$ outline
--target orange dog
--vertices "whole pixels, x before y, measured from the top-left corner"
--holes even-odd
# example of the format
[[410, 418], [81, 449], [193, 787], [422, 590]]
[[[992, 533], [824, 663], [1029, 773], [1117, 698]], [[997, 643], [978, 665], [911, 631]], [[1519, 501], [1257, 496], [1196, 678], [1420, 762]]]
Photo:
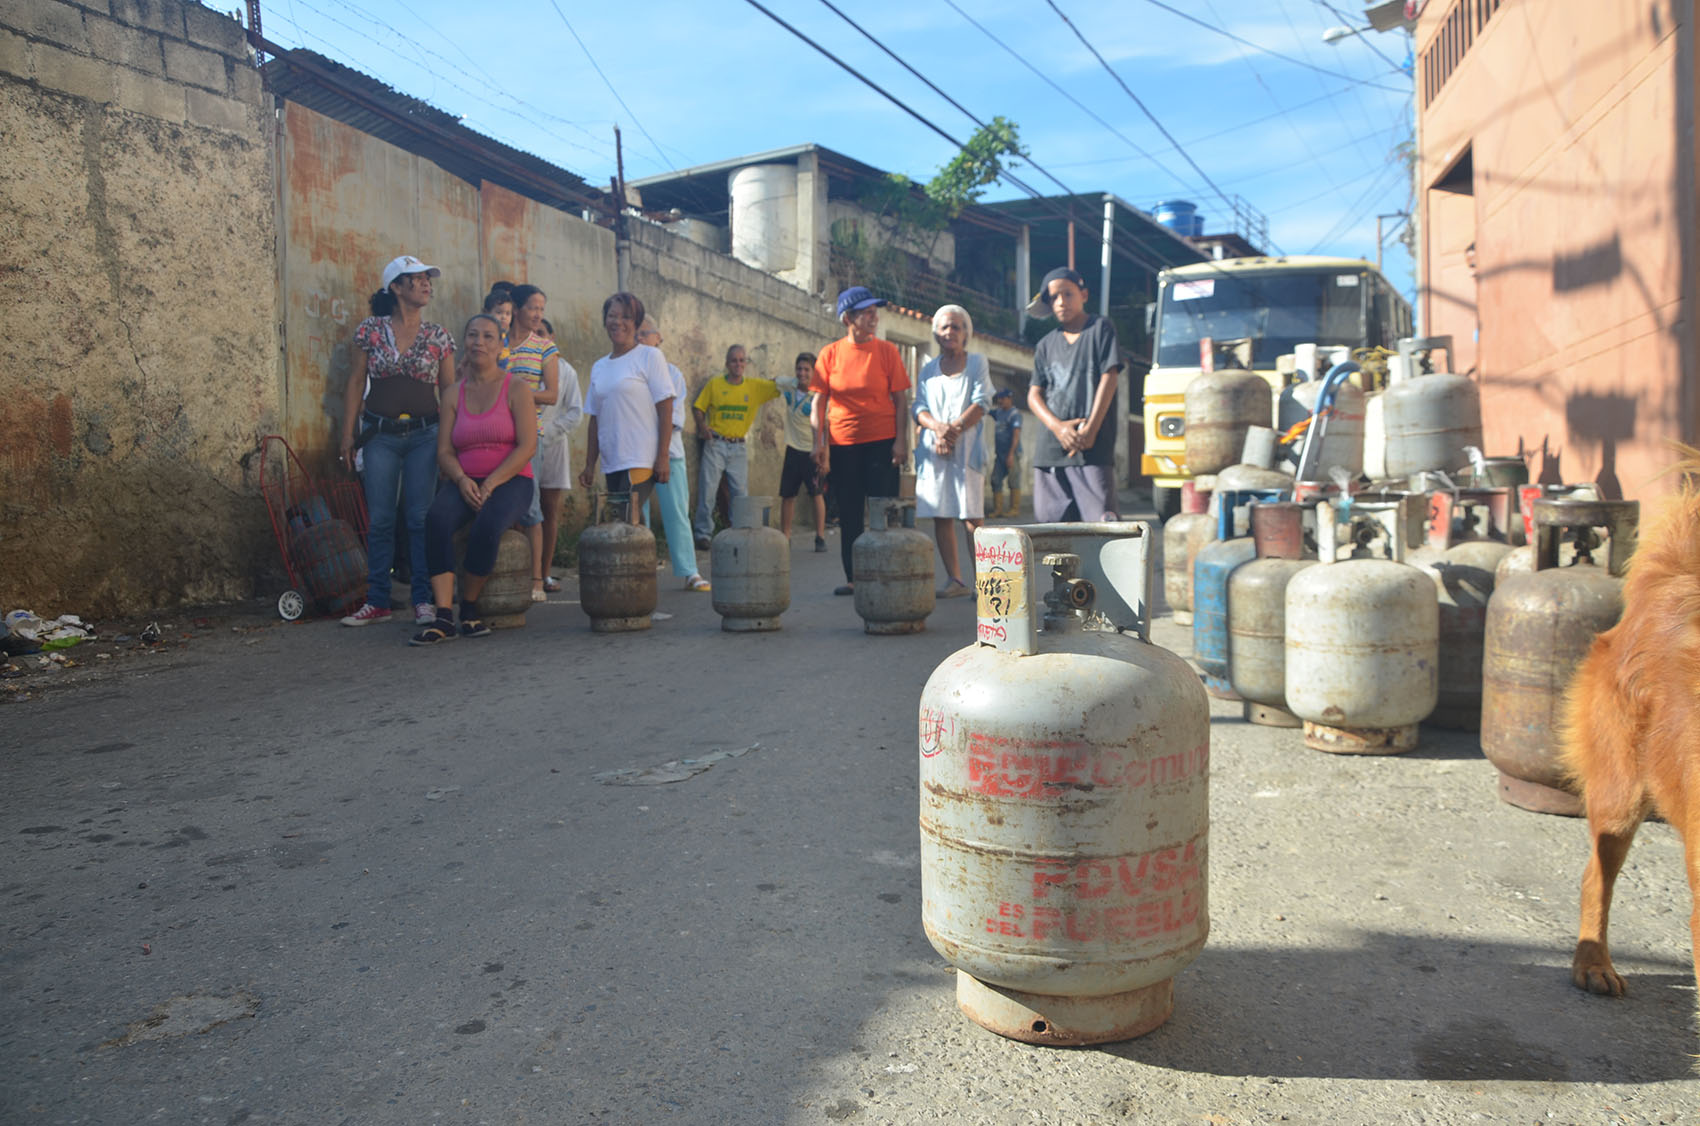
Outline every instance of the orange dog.
[[[1564, 752], [1566, 767], [1583, 788], [1592, 849], [1582, 880], [1580, 932], [1571, 968], [1574, 984], [1595, 994], [1621, 995], [1626, 987], [1610, 961], [1606, 935], [1613, 885], [1641, 821], [1654, 809], [1684, 838], [1686, 868], [1692, 896], [1691, 931], [1696, 980], [1700, 985], [1700, 490], [1689, 483], [1642, 534], [1625, 579], [1625, 609], [1618, 624], [1596, 638], [1569, 691]], [[1682, 469], [1700, 469], [1700, 462], [1688, 461]]]

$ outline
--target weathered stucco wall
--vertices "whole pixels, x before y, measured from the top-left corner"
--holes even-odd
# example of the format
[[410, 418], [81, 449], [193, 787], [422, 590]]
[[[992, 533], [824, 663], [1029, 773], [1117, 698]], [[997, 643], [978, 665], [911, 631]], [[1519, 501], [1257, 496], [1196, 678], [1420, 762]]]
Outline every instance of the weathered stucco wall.
[[94, 0], [84, 4], [29, 0], [0, 7], [0, 210], [7, 218], [0, 249], [0, 326], [9, 348], [0, 376], [0, 607], [97, 615], [180, 602], [248, 596], [257, 570], [277, 563], [256, 485], [258, 439], [275, 425], [279, 400], [271, 149], [259, 77], [247, 60], [241, 27], [226, 17], [181, 0]]
[[[771, 379], [791, 373], [798, 352], [816, 352], [844, 331], [830, 310], [798, 287], [677, 236], [653, 223], [633, 222], [630, 285], [662, 327], [666, 355], [684, 373], [692, 401], [705, 383], [723, 372], [725, 351], [733, 344], [743, 344], [751, 359], [746, 375]], [[777, 494], [784, 447], [783, 423], [778, 404], [770, 403], [763, 409], [748, 438], [751, 494]], [[695, 482], [696, 442], [686, 441], [687, 460]], [[606, 352], [605, 337], [597, 354]]]
[[[1422, 115], [1424, 331], [1455, 337], [1462, 369], [1475, 367], [1482, 389], [1488, 453], [1527, 452], [1533, 474], [1546, 481], [1598, 481], [1608, 492], [1646, 500], [1673, 488], [1671, 440], [1695, 441], [1695, 173], [1693, 139], [1696, 31], [1692, 4], [1508, 0], [1492, 11], [1474, 4], [1430, 3], [1418, 27], [1419, 91], [1428, 99]], [[1447, 59], [1456, 64], [1437, 91], [1424, 83], [1445, 73]], [[1472, 278], [1464, 253], [1475, 242], [1478, 268]]]

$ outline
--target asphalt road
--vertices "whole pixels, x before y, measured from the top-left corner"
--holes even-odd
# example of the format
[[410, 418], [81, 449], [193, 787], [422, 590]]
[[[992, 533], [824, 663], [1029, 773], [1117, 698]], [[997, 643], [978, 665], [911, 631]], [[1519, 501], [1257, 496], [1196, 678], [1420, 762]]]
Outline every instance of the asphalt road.
[[[524, 629], [420, 651], [404, 645], [409, 628], [217, 618], [169, 650], [39, 682], [0, 709], [5, 780], [0, 790], [0, 1121], [7, 1123], [543, 1123], [618, 1122], [1667, 1123], [1700, 1121], [1686, 887], [1677, 837], [1662, 823], [1644, 828], [1619, 886], [1612, 936], [1632, 993], [1620, 1001], [1582, 995], [1567, 980], [1585, 828], [1503, 805], [1471, 737], [1427, 730], [1419, 750], [1396, 758], [1337, 758], [1304, 749], [1296, 733], [1246, 726], [1234, 706], [1213, 702], [1209, 944], [1177, 981], [1174, 1017], [1146, 1038], [1089, 1050], [1029, 1048], [979, 1029], [954, 1008], [952, 974], [920, 929], [916, 728], [918, 694], [934, 665], [972, 639], [972, 600], [941, 602], [924, 635], [867, 637], [846, 598], [833, 598], [838, 554], [812, 555], [799, 537], [791, 607], [777, 635], [723, 634], [705, 595], [663, 588], [664, 621], [642, 635], [592, 635], [570, 589], [532, 612]], [[739, 750], [678, 781], [604, 776]], [[1190, 633], [1160, 618], [1154, 640], [1187, 655]]]

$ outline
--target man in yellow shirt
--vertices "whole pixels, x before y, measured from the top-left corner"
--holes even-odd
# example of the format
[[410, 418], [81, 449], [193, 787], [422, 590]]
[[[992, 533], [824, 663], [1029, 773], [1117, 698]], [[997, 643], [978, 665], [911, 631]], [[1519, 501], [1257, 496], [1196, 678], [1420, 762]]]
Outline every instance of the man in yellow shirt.
[[777, 382], [743, 375], [749, 360], [744, 346], [734, 344], [726, 353], [726, 372], [704, 384], [692, 406], [698, 434], [703, 440], [699, 462], [699, 492], [693, 524], [696, 546], [706, 549], [713, 531], [713, 503], [723, 474], [727, 481], [731, 497], [747, 495], [748, 457], [745, 439], [763, 404], [779, 396], [783, 384], [796, 384], [793, 376]]

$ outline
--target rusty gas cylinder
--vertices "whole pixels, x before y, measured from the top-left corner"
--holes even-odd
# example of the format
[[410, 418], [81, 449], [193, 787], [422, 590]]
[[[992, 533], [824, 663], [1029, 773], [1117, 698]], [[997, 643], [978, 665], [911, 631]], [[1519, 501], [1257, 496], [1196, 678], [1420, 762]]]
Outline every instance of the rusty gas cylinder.
[[[1431, 712], [1437, 699], [1438, 603], [1433, 580], [1403, 562], [1405, 517], [1396, 510], [1382, 515], [1356, 504], [1344, 525], [1338, 525], [1330, 504], [1317, 507], [1319, 555], [1323, 565], [1300, 572], [1288, 583], [1285, 605], [1285, 688], [1289, 709], [1304, 721], [1304, 741], [1311, 748], [1337, 753], [1396, 754], [1416, 747], [1420, 722]], [[1341, 561], [1337, 534], [1343, 529], [1352, 556]]]
[[1195, 475], [1216, 473], [1236, 463], [1242, 453], [1248, 431], [1253, 426], [1270, 426], [1274, 419], [1274, 390], [1264, 377], [1251, 370], [1229, 369], [1200, 374], [1188, 383], [1184, 392], [1184, 445], [1188, 471]]
[[601, 522], [584, 529], [579, 542], [580, 603], [595, 632], [622, 632], [650, 629], [658, 598], [655, 538], [648, 528], [628, 521], [630, 493], [608, 493]]
[[1203, 690], [1185, 661], [1147, 642], [1150, 526], [1133, 523], [982, 527], [976, 532], [978, 640], [935, 668], [921, 695], [919, 727], [923, 923], [934, 948], [957, 968], [958, 1004], [970, 1018], [1002, 1035], [1031, 1043], [1069, 1045], [1128, 1039], [1158, 1027], [1172, 1012], [1174, 975], [1197, 956], [1208, 934], [1207, 889], [1209, 711]]
[[936, 604], [932, 539], [914, 529], [915, 511], [913, 502], [892, 498], [868, 498], [868, 527], [852, 544], [853, 595], [855, 611], [862, 617], [867, 634], [904, 634], [922, 632]]
[[[1635, 501], [1535, 500], [1534, 571], [1506, 575], [1494, 590], [1488, 607], [1484, 647], [1481, 743], [1484, 754], [1500, 772], [1499, 797], [1506, 802], [1532, 811], [1577, 816], [1583, 805], [1562, 770], [1557, 733], [1568, 683], [1598, 634], [1614, 626], [1622, 612], [1622, 576], [1635, 546], [1639, 506]], [[1608, 530], [1607, 565], [1593, 563], [1590, 529]], [[1576, 529], [1576, 563], [1559, 567], [1562, 532]]]
[[1232, 690], [1244, 699], [1244, 717], [1253, 724], [1278, 727], [1300, 727], [1301, 721], [1287, 709], [1285, 694], [1285, 598], [1287, 586], [1297, 573], [1317, 563], [1313, 549], [1307, 550], [1304, 537], [1305, 506], [1294, 502], [1263, 502], [1251, 508], [1251, 531], [1257, 557], [1233, 571], [1228, 584], [1229, 677]]
[[732, 526], [715, 536], [711, 545], [712, 607], [722, 618], [722, 629], [729, 632], [761, 632], [781, 629], [780, 615], [789, 608], [790, 546], [785, 536], [767, 523], [775, 498], [746, 496], [732, 498]]
[[[509, 527], [500, 537], [494, 566], [477, 601], [484, 618], [493, 629], [519, 628], [524, 626], [526, 614], [534, 604], [532, 597], [532, 555], [529, 540], [524, 532]], [[469, 529], [464, 529], [455, 537], [456, 557], [463, 560], [465, 543]], [[463, 566], [457, 569], [458, 588], [464, 591], [467, 578]]]
[[1196, 489], [1195, 483], [1189, 479], [1181, 487], [1181, 512], [1167, 521], [1163, 529], [1163, 579], [1165, 599], [1177, 624], [1190, 625], [1193, 620], [1192, 585], [1193, 565], [1197, 552], [1215, 536], [1216, 520], [1208, 514], [1210, 492]]
[[1495, 586], [1496, 567], [1512, 548], [1503, 538], [1506, 493], [1505, 489], [1437, 492], [1430, 497], [1429, 533], [1425, 545], [1407, 555], [1407, 562], [1431, 575], [1436, 586], [1439, 612], [1439, 652], [1437, 705], [1425, 722], [1435, 727], [1479, 731], [1481, 716], [1483, 647], [1488, 602]]

